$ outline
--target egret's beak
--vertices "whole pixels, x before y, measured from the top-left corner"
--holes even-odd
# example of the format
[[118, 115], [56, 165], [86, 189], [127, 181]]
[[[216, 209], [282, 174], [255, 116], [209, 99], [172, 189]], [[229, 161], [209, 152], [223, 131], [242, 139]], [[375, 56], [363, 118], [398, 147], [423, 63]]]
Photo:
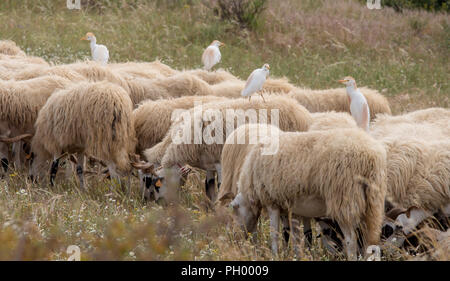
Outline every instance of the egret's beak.
[[266, 68], [270, 70], [270, 66], [266, 66], [268, 67]]
[[86, 36], [85, 36], [80, 39], [81, 40], [88, 40]]
[[348, 81], [346, 80], [338, 80], [339, 83], [346, 83]]
[[221, 46], [225, 46], [226, 44], [221, 42], [220, 45]]

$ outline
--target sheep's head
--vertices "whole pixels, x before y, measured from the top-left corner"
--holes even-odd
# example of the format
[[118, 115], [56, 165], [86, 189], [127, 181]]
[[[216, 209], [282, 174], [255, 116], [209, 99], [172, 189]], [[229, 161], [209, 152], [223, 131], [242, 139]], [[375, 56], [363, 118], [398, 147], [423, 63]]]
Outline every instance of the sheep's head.
[[[168, 177], [166, 177], [166, 171], [160, 167], [156, 167], [155, 164], [150, 163], [142, 161], [138, 162], [130, 163], [134, 168], [138, 169], [138, 172], [141, 189], [141, 193], [145, 201], [164, 201], [168, 199], [168, 191], [167, 184], [169, 183], [173, 185], [175, 181], [177, 186], [181, 185], [191, 170], [190, 168], [186, 167], [176, 167], [168, 170], [172, 171]], [[169, 180], [165, 179], [168, 178]]]
[[230, 206], [232, 209], [234, 217], [241, 228], [247, 236], [247, 233], [252, 233], [256, 231], [257, 222], [260, 214], [260, 208], [255, 208], [247, 198], [243, 194], [239, 192], [234, 199], [230, 204]]
[[162, 186], [164, 178], [159, 175], [155, 169], [155, 165], [147, 162], [139, 161], [141, 162], [137, 162], [131, 163], [133, 167], [138, 170], [138, 176], [140, 183], [140, 191], [143, 196], [144, 200], [148, 201], [152, 201], [160, 199], [160, 189]]

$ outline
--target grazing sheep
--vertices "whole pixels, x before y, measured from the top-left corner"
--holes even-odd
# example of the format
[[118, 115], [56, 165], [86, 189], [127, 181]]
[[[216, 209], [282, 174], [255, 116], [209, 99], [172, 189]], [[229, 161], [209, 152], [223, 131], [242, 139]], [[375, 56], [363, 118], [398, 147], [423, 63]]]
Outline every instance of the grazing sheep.
[[20, 71], [30, 66], [33, 66], [48, 67], [49, 65], [46, 61], [41, 58], [37, 57], [29, 56], [21, 57], [23, 56], [15, 56], [1, 55], [0, 53], [0, 66], [9, 70], [10, 71], [16, 71], [14, 72]]
[[86, 78], [77, 72], [66, 67], [62, 66], [54, 66], [44, 67], [37, 65], [34, 66], [30, 66], [23, 70], [17, 72], [13, 74], [11, 78], [17, 80], [27, 80], [43, 76], [52, 75], [59, 76], [74, 82], [84, 81]]
[[[260, 125], [252, 124], [244, 125], [238, 128], [231, 134], [227, 138], [223, 147], [221, 160], [222, 170], [222, 184], [218, 196], [218, 203], [223, 206], [227, 205], [237, 194], [237, 180], [240, 174], [243, 162], [250, 148], [254, 146], [254, 144], [249, 144], [247, 139], [244, 144], [238, 144], [234, 142], [235, 136], [245, 134], [247, 136], [255, 131], [260, 129]], [[312, 122], [309, 127], [308, 131], [330, 130], [338, 128], [342, 129], [349, 128], [357, 128], [356, 122], [348, 113], [338, 112], [325, 112], [323, 113], [311, 113]]]
[[203, 80], [209, 84], [212, 85], [218, 84], [225, 81], [240, 81], [240, 79], [235, 76], [227, 71], [225, 70], [220, 69], [215, 71], [209, 71], [202, 69], [195, 69], [191, 70], [186, 70], [182, 72], [188, 74], [193, 75]]
[[189, 109], [193, 107], [196, 102], [202, 103], [217, 102], [226, 100], [227, 98], [211, 96], [187, 96], [182, 98], [155, 100], [156, 101], [149, 100], [144, 102], [138, 106], [138, 108], [133, 111], [133, 115], [137, 140], [136, 153], [141, 154], [146, 149], [152, 147], [161, 141], [169, 130], [172, 123], [172, 113], [178, 109]]
[[132, 78], [126, 80], [128, 87], [129, 91], [129, 95], [133, 103], [134, 107], [136, 107], [144, 101], [149, 100], [167, 99], [171, 97], [166, 90], [159, 87], [154, 86], [153, 80], [142, 78]]
[[[261, 100], [257, 100], [249, 102], [243, 99], [239, 99], [210, 103], [202, 106], [202, 108], [197, 107], [190, 110], [189, 115], [193, 117], [187, 122], [178, 122], [173, 125], [162, 142], [149, 149], [145, 150], [144, 154], [148, 162], [154, 164], [160, 164], [164, 168], [170, 168], [184, 165], [185, 164], [207, 170], [206, 189], [208, 197], [214, 202], [215, 198], [214, 177], [214, 173], [217, 172], [219, 186], [221, 182], [221, 172], [220, 163], [223, 144], [223, 137], [228, 135], [238, 126], [246, 122], [251, 123], [259, 122], [262, 123], [273, 123], [271, 115], [279, 111], [279, 128], [286, 131], [306, 131], [311, 123], [311, 118], [309, 112], [300, 105], [290, 98], [278, 96], [274, 96], [267, 99], [265, 103]], [[207, 119], [212, 117], [210, 113], [214, 116], [212, 119], [218, 117], [216, 125], [220, 126], [224, 131], [214, 132], [215, 136], [207, 140], [200, 139], [200, 143], [196, 144], [196, 140], [192, 138], [196, 131], [191, 129], [198, 125], [199, 132], [207, 132], [210, 128], [210, 123]], [[190, 137], [190, 143], [183, 143], [177, 144], [173, 143], [172, 138], [180, 131], [185, 132], [190, 130], [195, 132]], [[258, 118], [256, 110], [263, 114], [265, 119]], [[232, 115], [228, 115], [229, 110], [236, 110], [231, 112]], [[237, 126], [235, 120], [236, 116], [238, 120]], [[249, 121], [245, 121], [246, 115]], [[207, 118], [202, 120], [202, 117]]]
[[361, 227], [365, 245], [373, 245], [378, 244], [384, 212], [386, 157], [386, 153], [382, 145], [360, 130], [356, 129], [340, 129], [336, 130], [298, 133], [282, 133], [279, 138], [279, 151], [273, 155], [261, 155], [262, 144], [258, 144], [253, 147], [245, 159], [238, 182], [239, 192], [231, 204], [241, 226], [248, 232], [255, 232], [258, 218], [263, 207], [267, 209], [271, 223], [272, 251], [278, 253], [278, 230], [280, 214], [287, 214], [290, 210], [293, 215], [308, 217], [327, 217], [336, 220], [344, 233], [347, 257], [356, 260], [356, 228]]
[[[288, 95], [296, 100], [311, 112], [323, 112], [327, 111], [350, 112], [350, 106], [347, 95], [346, 90], [347, 89], [338, 88], [334, 89], [321, 90], [301, 89], [296, 89], [290, 92]], [[383, 113], [392, 114], [387, 99], [375, 90], [363, 87], [364, 88], [360, 88], [368, 103], [371, 117], [371, 120], [375, 118], [376, 114]]]
[[[56, 76], [46, 76], [23, 81], [9, 81], [0, 83], [0, 134], [4, 137], [13, 137], [24, 134], [34, 134], [34, 124], [37, 118], [39, 111], [54, 91], [67, 87], [71, 83], [67, 80]], [[22, 166], [22, 146], [20, 141], [17, 143], [13, 143], [14, 159], [15, 168], [20, 169]], [[2, 153], [1, 157], [8, 159], [7, 155], [8, 145], [2, 144]], [[5, 171], [7, 167], [8, 160], [3, 161]]]
[[36, 121], [36, 132], [32, 140], [32, 151], [33, 157], [30, 172], [32, 178], [36, 178], [43, 164], [48, 160], [53, 160], [50, 179], [52, 184], [58, 165], [59, 156], [65, 153], [76, 153], [79, 161], [77, 171], [80, 181], [80, 186], [84, 188], [83, 170], [84, 156], [91, 155], [106, 162], [110, 173], [112, 177], [118, 177], [116, 169], [126, 172], [131, 168], [129, 154], [134, 152], [136, 142], [132, 114], [132, 103], [127, 93], [121, 87], [105, 81], [93, 83], [81, 82], [67, 89], [59, 91], [53, 94], [41, 110]]
[[162, 78], [174, 75], [178, 72], [163, 64], [158, 61], [148, 63], [138, 62], [129, 62], [123, 63], [109, 64], [109, 68], [118, 72], [119, 73], [123, 73], [134, 78], [144, 78], [149, 79]]
[[450, 110], [442, 108], [429, 108], [427, 109], [414, 111], [409, 113], [397, 116], [392, 116], [381, 114], [375, 119], [372, 126], [371, 135], [378, 139], [390, 136], [406, 136], [413, 137], [429, 140], [429, 136], [432, 135], [434, 140], [442, 139], [442, 140], [450, 138]]

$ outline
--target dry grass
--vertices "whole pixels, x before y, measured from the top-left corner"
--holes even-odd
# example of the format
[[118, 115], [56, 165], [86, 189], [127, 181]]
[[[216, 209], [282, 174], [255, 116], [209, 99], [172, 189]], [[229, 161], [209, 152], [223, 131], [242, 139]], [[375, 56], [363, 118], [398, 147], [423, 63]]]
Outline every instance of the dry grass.
[[[348, 75], [355, 76], [359, 85], [377, 89], [389, 98], [394, 113], [435, 106], [449, 107], [449, 65], [448, 60], [450, 31], [448, 15], [414, 11], [398, 14], [387, 8], [380, 11], [370, 10], [355, 0], [326, 1], [322, 0], [272, 0], [263, 15], [260, 24], [254, 31], [241, 30], [236, 24], [223, 22], [199, 1], [137, 1], [137, 6], [130, 5], [121, 9], [113, 7], [102, 7], [87, 11], [68, 11], [61, 2], [48, 0], [34, 1], [19, 0], [0, 2], [0, 33], [3, 39], [12, 39], [30, 55], [40, 56], [53, 63], [68, 63], [89, 58], [89, 46], [78, 39], [88, 31], [96, 33], [99, 43], [109, 46], [111, 61], [152, 61], [157, 58], [177, 69], [200, 68], [200, 57], [204, 47], [216, 38], [228, 44], [222, 50], [222, 61], [219, 66], [244, 79], [252, 70], [266, 62], [270, 63], [272, 76], [287, 76], [290, 81], [300, 86], [319, 88], [339, 87], [335, 80]], [[289, 260], [296, 259], [290, 247], [274, 258], [269, 249], [269, 228], [267, 219], [260, 220], [258, 233], [253, 242], [239, 237], [226, 211], [210, 212], [203, 189], [204, 175], [198, 171], [190, 175], [186, 184], [179, 192], [179, 204], [165, 208], [153, 203], [144, 204], [137, 191], [138, 182], [133, 178], [131, 195], [127, 195], [121, 188], [97, 177], [88, 178], [89, 191], [80, 191], [72, 175], [65, 181], [63, 172], [59, 173], [59, 183], [53, 188], [44, 183], [32, 186], [25, 178], [25, 173], [12, 173], [0, 181], [0, 260], [67, 260], [66, 248], [70, 245], [79, 245], [83, 260]], [[302, 249], [300, 259], [309, 260], [343, 259], [327, 255], [316, 238], [312, 250]], [[410, 255], [398, 249], [388, 249], [383, 259], [392, 260], [412, 259]]]

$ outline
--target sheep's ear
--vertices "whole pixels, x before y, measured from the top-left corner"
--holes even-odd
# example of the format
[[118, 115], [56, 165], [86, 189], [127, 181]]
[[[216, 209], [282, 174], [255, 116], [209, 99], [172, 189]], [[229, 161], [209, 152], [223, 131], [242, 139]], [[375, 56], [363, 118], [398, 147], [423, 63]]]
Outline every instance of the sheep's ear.
[[415, 211], [420, 211], [420, 208], [416, 206], [412, 206], [408, 208], [405, 213], [408, 219], [409, 218], [411, 217], [411, 213]]
[[139, 162], [132, 162], [131, 165], [135, 168], [142, 171], [147, 174], [153, 174], [154, 168], [154, 164], [149, 163], [147, 162], [141, 161]]

